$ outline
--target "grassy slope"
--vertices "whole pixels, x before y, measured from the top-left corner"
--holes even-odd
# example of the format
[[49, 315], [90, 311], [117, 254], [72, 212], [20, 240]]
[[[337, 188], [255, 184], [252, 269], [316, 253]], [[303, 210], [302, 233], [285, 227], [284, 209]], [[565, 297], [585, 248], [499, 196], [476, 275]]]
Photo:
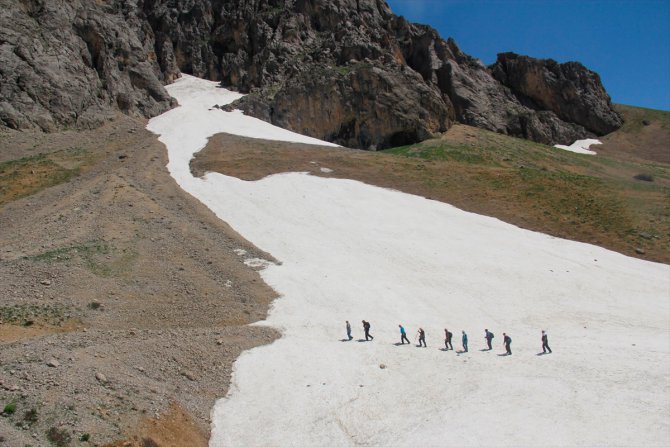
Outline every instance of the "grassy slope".
[[[580, 155], [470, 127], [457, 125], [441, 138], [410, 146], [391, 149], [384, 152], [424, 161], [434, 167], [426, 170], [422, 181], [433, 188], [437, 197], [471, 210], [495, 216], [518, 225], [573, 239], [600, 244], [631, 255], [638, 248], [646, 252], [648, 258], [670, 262], [670, 165], [653, 159], [662, 159], [666, 153], [658, 146], [640, 156], [636, 156], [635, 135], [643, 134], [645, 139], [661, 140], [669, 134], [670, 113], [625, 107], [628, 123], [621, 130], [608, 136], [603, 147], [595, 146], [598, 156]], [[638, 173], [653, 177], [652, 182], [634, 179]], [[647, 135], [651, 129], [656, 136]], [[649, 125], [641, 124], [644, 118]]]
[[621, 129], [601, 138], [603, 145], [600, 150], [604, 153], [616, 158], [640, 160], [670, 164], [670, 112], [620, 105], [615, 108], [623, 115], [625, 122]]

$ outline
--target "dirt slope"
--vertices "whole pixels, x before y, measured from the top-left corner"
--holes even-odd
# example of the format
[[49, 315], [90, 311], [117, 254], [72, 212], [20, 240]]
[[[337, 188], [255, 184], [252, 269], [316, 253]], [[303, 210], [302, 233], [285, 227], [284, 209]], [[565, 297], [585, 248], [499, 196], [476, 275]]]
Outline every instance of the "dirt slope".
[[275, 294], [243, 260], [252, 257], [273, 258], [250, 245], [202, 205], [183, 193], [166, 171], [166, 149], [144, 128], [145, 122], [123, 117], [93, 132], [67, 132], [51, 134], [9, 132], [0, 134], [0, 196], [0, 281], [0, 409], [15, 403], [15, 411], [0, 418], [0, 446], [49, 445], [60, 438], [76, 441], [87, 433], [95, 445], [128, 438], [135, 445], [206, 445], [209, 429], [209, 412], [216, 398], [226, 395], [232, 363], [242, 350], [272, 341], [277, 334], [264, 328], [249, 328], [244, 325], [263, 318]]

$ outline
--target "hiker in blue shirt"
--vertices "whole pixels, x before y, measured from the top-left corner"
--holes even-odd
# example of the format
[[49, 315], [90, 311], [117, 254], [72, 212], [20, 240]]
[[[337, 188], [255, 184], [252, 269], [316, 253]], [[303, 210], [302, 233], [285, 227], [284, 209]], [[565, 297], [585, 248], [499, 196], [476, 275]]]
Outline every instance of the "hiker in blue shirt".
[[410, 342], [407, 337], [406, 334], [405, 328], [401, 325], [399, 325], [401, 337], [401, 344], [405, 344], [405, 340], [409, 345], [410, 343]]

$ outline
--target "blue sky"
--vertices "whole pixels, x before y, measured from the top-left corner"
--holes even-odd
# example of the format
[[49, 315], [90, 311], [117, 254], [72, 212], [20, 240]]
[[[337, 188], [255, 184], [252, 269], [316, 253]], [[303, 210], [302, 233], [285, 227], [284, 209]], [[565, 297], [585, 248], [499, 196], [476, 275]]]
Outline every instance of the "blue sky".
[[540, 58], [551, 58], [559, 62], [578, 61], [600, 74], [603, 84], [615, 103], [666, 110], [670, 110], [670, 0], [390, 0], [386, 0], [395, 14], [404, 16], [411, 21], [427, 24], [437, 29], [443, 38], [453, 37], [464, 52], [480, 59], [487, 64], [494, 63], [497, 53], [509, 51]]

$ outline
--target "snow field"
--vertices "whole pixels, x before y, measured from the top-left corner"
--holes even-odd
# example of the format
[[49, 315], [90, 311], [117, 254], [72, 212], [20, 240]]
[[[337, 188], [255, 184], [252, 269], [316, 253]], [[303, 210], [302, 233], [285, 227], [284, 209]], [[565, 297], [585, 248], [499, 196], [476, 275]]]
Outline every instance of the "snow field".
[[[299, 173], [275, 175], [252, 183], [210, 172], [202, 179], [192, 177], [187, 162], [217, 132], [288, 141], [317, 142], [238, 113], [208, 109], [240, 97], [209, 82], [186, 76], [167, 88], [182, 106], [151, 120], [148, 127], [167, 145], [170, 171], [178, 183], [254, 244], [276, 257], [282, 265], [269, 265], [260, 274], [279, 294], [265, 323], [283, 331], [281, 340], [246, 352], [236, 361], [230, 393], [213, 408], [211, 446], [298, 445], [668, 445], [670, 441], [670, 267], [623, 256], [594, 246], [558, 239], [514, 227], [492, 218], [467, 213], [449, 205], [348, 180], [326, 179]], [[398, 324], [403, 323], [412, 342], [419, 325], [426, 330], [428, 349], [394, 345], [400, 341]], [[442, 352], [444, 327], [454, 333], [453, 346], [460, 350], [460, 330], [468, 332], [470, 353]], [[553, 354], [541, 357], [540, 329], [547, 329]], [[495, 332], [494, 351], [484, 352], [483, 328]], [[502, 332], [510, 333], [513, 356], [502, 357]], [[362, 318], [371, 322], [374, 341], [363, 343]], [[346, 343], [345, 319], [352, 323], [354, 340]]]
[[595, 155], [598, 153], [588, 148], [592, 145], [602, 144], [602, 142], [596, 139], [586, 139], [582, 140], [577, 140], [570, 145], [563, 145], [557, 144], [552, 147], [577, 153], [584, 154]]

